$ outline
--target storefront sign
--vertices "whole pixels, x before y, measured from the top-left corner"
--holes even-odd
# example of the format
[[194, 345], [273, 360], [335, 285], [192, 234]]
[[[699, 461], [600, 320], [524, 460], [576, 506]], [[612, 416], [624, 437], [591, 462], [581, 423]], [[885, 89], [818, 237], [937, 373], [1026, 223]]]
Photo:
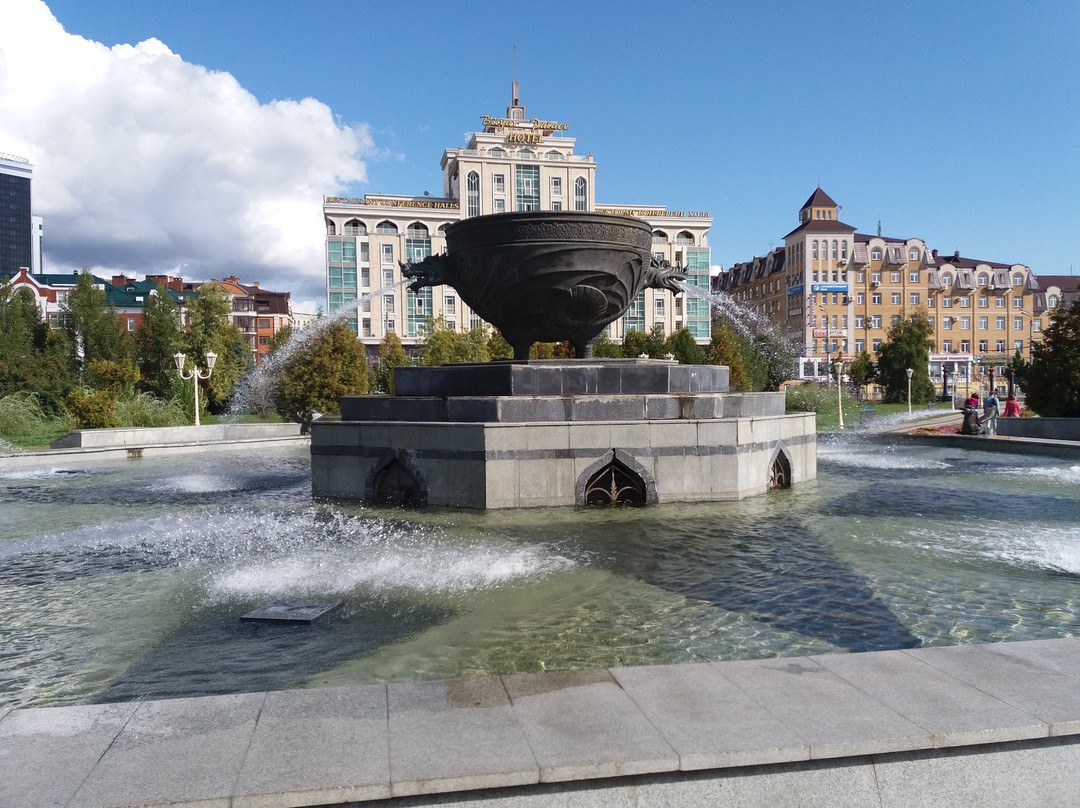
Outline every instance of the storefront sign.
[[846, 293], [848, 290], [848, 285], [845, 283], [838, 284], [834, 283], [818, 283], [811, 285], [811, 292], [842, 292]]

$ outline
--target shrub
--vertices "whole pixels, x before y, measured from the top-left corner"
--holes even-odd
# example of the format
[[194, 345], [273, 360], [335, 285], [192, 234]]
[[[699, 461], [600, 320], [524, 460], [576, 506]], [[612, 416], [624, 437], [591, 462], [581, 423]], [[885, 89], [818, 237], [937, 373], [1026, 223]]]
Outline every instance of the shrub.
[[165, 427], [187, 425], [188, 419], [181, 402], [175, 398], [168, 400], [158, 398], [148, 393], [121, 398], [117, 406], [117, 415], [122, 425], [129, 427]]
[[789, 388], [786, 394], [786, 411], [791, 412], [811, 412], [820, 413], [826, 411], [834, 411], [836, 407], [836, 400], [835, 389], [813, 383], [806, 383]]

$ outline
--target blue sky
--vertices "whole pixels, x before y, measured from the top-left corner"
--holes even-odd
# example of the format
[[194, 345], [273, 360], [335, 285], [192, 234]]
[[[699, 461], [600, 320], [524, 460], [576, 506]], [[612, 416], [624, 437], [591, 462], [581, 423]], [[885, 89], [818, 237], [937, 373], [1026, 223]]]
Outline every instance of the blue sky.
[[[728, 265], [766, 252], [796, 225], [796, 211], [819, 183], [842, 207], [841, 218], [861, 231], [924, 238], [932, 248], [987, 260], [1027, 263], [1038, 275], [1080, 272], [1080, 249], [1071, 237], [1080, 221], [1080, 2], [741, 3], [713, 2], [547, 2], [539, 5], [486, 2], [362, 2], [51, 0], [45, 4], [68, 37], [82, 37], [124, 56], [114, 46], [159, 39], [173, 62], [227, 75], [258, 102], [211, 131], [220, 141], [243, 138], [242, 114], [253, 115], [248, 131], [265, 131], [261, 153], [281, 162], [265, 214], [300, 216], [306, 204], [286, 196], [291, 159], [312, 220], [289, 237], [315, 244], [278, 245], [271, 253], [214, 259], [196, 253], [199, 240], [174, 231], [162, 240], [163, 259], [191, 278], [228, 266], [246, 270], [244, 279], [284, 284], [286, 262], [304, 256], [297, 300], [321, 296], [321, 193], [441, 193], [440, 154], [477, 128], [481, 114], [502, 115], [509, 101], [515, 44], [523, 102], [532, 116], [569, 122], [579, 150], [597, 158], [597, 201], [604, 203], [644, 203], [711, 212], [713, 263]], [[0, 120], [0, 151], [23, 154], [36, 164], [35, 195], [52, 176], [36, 153], [32, 127], [6, 133]], [[124, 253], [122, 239], [78, 260], [76, 244], [65, 244], [62, 261], [116, 267], [148, 256]], [[291, 134], [281, 120], [298, 114], [272, 102], [321, 102]], [[184, 79], [154, 79], [158, 59], [146, 59], [155, 99]], [[256, 167], [230, 181], [259, 193], [264, 181]], [[144, 171], [154, 182], [183, 182], [183, 172]], [[143, 95], [109, 103], [114, 115]], [[47, 162], [67, 146], [54, 141], [44, 152]], [[244, 163], [242, 145], [220, 157]], [[252, 220], [251, 210], [231, 227], [234, 235]], [[197, 109], [218, 96], [202, 88]], [[180, 219], [183, 210], [176, 203], [162, 215]], [[34, 10], [41, 0], [7, 0]], [[4, 78], [0, 73], [0, 117], [4, 110]], [[180, 94], [175, 109], [182, 111], [191, 96]], [[144, 215], [151, 203], [135, 195]], [[72, 148], [93, 146], [92, 135]]]

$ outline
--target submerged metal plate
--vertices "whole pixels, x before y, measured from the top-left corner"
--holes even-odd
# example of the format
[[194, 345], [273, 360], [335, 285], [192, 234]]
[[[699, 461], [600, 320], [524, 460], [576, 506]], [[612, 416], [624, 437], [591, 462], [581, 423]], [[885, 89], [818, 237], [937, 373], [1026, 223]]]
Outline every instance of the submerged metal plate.
[[281, 600], [260, 607], [242, 616], [239, 620], [284, 623], [311, 623], [315, 620], [341, 607], [343, 601], [295, 600]]

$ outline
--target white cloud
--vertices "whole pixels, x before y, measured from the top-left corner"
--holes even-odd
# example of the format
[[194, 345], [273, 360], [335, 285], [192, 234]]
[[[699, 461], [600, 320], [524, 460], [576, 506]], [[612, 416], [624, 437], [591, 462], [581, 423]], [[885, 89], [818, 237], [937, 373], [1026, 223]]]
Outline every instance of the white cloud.
[[325, 299], [321, 197], [365, 179], [364, 157], [375, 153], [367, 125], [340, 125], [327, 105], [311, 98], [261, 103], [229, 74], [188, 63], [157, 39], [111, 47], [66, 33], [42, 1], [8, 0], [0, 33], [0, 151], [27, 157], [34, 165], [33, 212], [44, 217], [46, 270], [64, 272], [88, 264], [96, 273], [181, 274], [192, 281], [236, 275], [243, 282], [293, 294], [294, 309], [311, 309]]

